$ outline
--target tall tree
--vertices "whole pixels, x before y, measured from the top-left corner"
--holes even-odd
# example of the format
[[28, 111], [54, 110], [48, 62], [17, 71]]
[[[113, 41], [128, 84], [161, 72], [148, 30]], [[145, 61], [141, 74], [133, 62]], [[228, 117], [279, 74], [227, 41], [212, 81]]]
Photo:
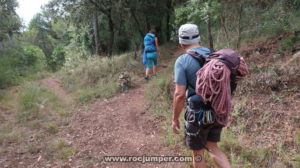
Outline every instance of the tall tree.
[[110, 57], [112, 56], [114, 41], [114, 37], [115, 29], [113, 19], [113, 15], [112, 17], [113, 12], [113, 8], [116, 8], [118, 5], [115, 3], [109, 0], [89, 0], [88, 2], [101, 12], [107, 17], [109, 26], [109, 33], [108, 48], [108, 57]]
[[[0, 3], [0, 43], [4, 41], [6, 39], [10, 40], [11, 39], [13, 34], [19, 31], [21, 27], [21, 22], [19, 17], [16, 13], [16, 9], [18, 6], [18, 4], [16, 0], [1, 0]], [[0, 45], [1, 47], [2, 45], [2, 44]]]
[[94, 12], [93, 19], [93, 30], [94, 34], [95, 48], [95, 54], [99, 56], [100, 54], [100, 42], [99, 29], [99, 25], [98, 16], [97, 12]]

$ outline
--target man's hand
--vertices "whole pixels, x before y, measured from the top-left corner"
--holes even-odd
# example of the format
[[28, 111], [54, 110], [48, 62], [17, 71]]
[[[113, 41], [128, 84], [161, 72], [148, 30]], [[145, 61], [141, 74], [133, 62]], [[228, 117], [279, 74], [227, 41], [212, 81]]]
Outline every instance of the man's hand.
[[173, 133], [177, 134], [181, 133], [179, 131], [180, 127], [180, 123], [178, 119], [176, 120], [177, 119], [173, 119], [172, 122], [172, 127]]

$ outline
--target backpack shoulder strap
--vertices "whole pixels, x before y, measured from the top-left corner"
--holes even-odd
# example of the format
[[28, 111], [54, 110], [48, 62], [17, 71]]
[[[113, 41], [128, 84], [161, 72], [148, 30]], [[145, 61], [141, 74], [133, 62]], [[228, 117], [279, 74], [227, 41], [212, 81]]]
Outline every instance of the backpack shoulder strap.
[[205, 57], [194, 51], [188, 51], [187, 54], [191, 56], [193, 58], [199, 63], [200, 67], [204, 67], [202, 66], [204, 65], [206, 60], [205, 61]]

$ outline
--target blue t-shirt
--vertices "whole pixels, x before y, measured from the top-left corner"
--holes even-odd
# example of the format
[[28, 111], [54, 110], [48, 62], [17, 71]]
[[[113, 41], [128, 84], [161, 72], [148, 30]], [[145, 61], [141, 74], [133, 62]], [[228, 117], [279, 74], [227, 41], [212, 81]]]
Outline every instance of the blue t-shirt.
[[[199, 69], [202, 68], [197, 60], [190, 55], [188, 54], [184, 54], [180, 56], [176, 61], [174, 69], [175, 74], [174, 75], [175, 79], [175, 83], [181, 85], [187, 85], [187, 91], [186, 96], [189, 97], [193, 95], [196, 95], [195, 91], [196, 79], [197, 79], [196, 74]], [[211, 50], [205, 47], [201, 46], [200, 47], [189, 49], [192, 51], [194, 51], [200, 54], [205, 57], [207, 57], [211, 52]], [[195, 96], [196, 99], [200, 98], [200, 96]]]

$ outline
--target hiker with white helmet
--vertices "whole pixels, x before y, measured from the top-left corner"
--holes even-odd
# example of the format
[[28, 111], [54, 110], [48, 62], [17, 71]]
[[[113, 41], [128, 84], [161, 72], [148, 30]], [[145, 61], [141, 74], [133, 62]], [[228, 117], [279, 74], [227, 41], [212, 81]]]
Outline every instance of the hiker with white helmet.
[[[184, 24], [179, 29], [179, 42], [182, 48], [187, 53], [180, 56], [176, 61], [174, 69], [175, 85], [175, 90], [173, 104], [173, 109], [172, 128], [174, 133], [179, 134], [179, 130], [180, 126], [179, 117], [183, 109], [186, 101], [187, 102], [185, 116], [185, 136], [186, 146], [192, 151], [193, 157], [193, 164], [194, 168], [205, 168], [206, 164], [204, 158], [204, 151], [207, 150], [210, 156], [219, 167], [224, 168], [231, 168], [230, 163], [227, 157], [217, 145], [220, 140], [222, 129], [226, 124], [231, 106], [231, 94], [236, 85], [236, 79], [240, 79], [249, 73], [247, 67], [243, 59], [234, 51], [230, 49], [224, 49], [214, 53], [213, 50], [207, 48], [200, 45], [200, 35], [197, 25], [191, 24]], [[235, 74], [233, 77], [233, 65], [238, 65], [235, 70]]]

